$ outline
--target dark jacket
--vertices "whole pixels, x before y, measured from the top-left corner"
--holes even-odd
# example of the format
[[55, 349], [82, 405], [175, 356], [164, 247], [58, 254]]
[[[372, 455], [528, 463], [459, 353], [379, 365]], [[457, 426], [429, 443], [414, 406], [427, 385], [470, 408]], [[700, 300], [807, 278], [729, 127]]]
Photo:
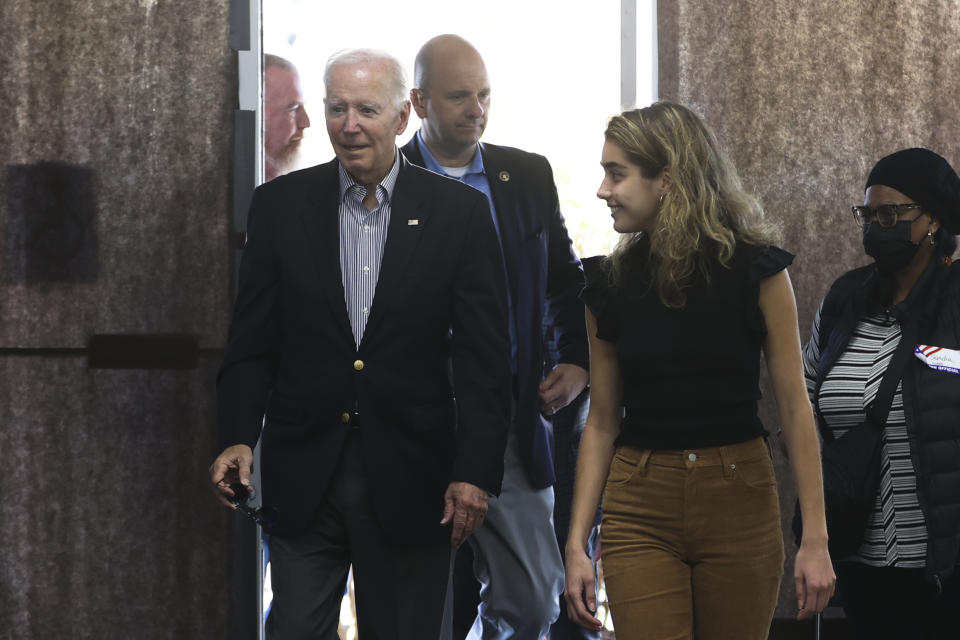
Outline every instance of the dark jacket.
[[469, 482], [495, 494], [500, 490], [509, 414], [510, 378], [505, 284], [495, 267], [503, 262], [486, 199], [474, 189], [406, 163], [402, 164], [393, 192], [390, 223], [374, 298], [361, 343], [356, 346], [349, 322], [340, 267], [339, 182], [337, 161], [285, 175], [256, 189], [251, 206], [247, 245], [240, 265], [238, 293], [225, 357], [217, 380], [222, 445], [261, 443], [262, 503], [278, 512], [274, 533], [291, 536], [305, 529], [332, 478], [350, 428], [358, 428], [372, 508], [384, 532], [398, 542], [437, 543], [450, 535], [440, 527], [445, 489], [451, 480]]
[[[558, 362], [574, 364], [587, 369], [589, 358], [583, 304], [577, 297], [584, 284], [582, 268], [573, 250], [560, 210], [551, 167], [544, 157], [513, 148], [483, 143], [480, 148], [499, 224], [516, 324], [518, 346], [516, 428], [518, 444], [528, 479], [534, 488], [545, 488], [555, 482], [552, 448], [552, 424], [540, 414], [538, 388], [543, 375], [545, 357], [542, 328], [545, 323], [553, 328]], [[424, 162], [417, 135], [400, 150], [413, 163], [422, 166]]]
[[[926, 572], [928, 579], [938, 584], [952, 575], [960, 558], [960, 375], [932, 369], [917, 358], [912, 358], [905, 369], [902, 381], [903, 401], [912, 460], [916, 472], [919, 502], [924, 515], [928, 534]], [[905, 300], [896, 306], [896, 314], [903, 328], [910, 325], [919, 337], [918, 343], [960, 351], [960, 263], [946, 266], [942, 260], [933, 260]], [[824, 378], [845, 348], [857, 323], [864, 315], [876, 310], [883, 281], [872, 264], [846, 273], [833, 284], [823, 301], [820, 316], [820, 351], [815, 392], [817, 398]], [[822, 434], [830, 433], [826, 423], [817, 409], [818, 424]]]

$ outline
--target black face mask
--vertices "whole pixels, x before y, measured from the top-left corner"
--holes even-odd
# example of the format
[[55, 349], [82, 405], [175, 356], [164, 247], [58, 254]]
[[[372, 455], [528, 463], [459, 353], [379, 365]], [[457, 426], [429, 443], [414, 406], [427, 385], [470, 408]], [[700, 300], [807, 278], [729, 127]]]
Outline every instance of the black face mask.
[[864, 229], [862, 238], [865, 253], [875, 259], [878, 269], [882, 272], [890, 274], [898, 272], [910, 264], [920, 245], [911, 242], [912, 226], [912, 221], [897, 222], [894, 227], [883, 227], [877, 223], [871, 223]]

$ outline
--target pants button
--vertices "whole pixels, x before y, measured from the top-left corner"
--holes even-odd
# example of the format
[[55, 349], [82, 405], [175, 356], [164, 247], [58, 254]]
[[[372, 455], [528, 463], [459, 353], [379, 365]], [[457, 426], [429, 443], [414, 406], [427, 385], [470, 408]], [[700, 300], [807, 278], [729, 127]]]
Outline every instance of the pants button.
[[694, 453], [690, 453], [688, 456], [688, 460], [691, 462], [695, 462], [697, 459], [697, 455]]

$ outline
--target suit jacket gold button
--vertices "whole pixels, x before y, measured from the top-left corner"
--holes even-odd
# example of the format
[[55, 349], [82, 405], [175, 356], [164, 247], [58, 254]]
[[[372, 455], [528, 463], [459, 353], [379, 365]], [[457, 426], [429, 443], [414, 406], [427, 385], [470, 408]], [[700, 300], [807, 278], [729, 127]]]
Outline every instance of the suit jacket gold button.
[[350, 421], [350, 414], [347, 412], [343, 412], [341, 415], [341, 420], [344, 424], [348, 424]]
[[356, 371], [360, 371], [363, 370], [364, 366], [364, 362], [361, 360], [356, 360], [353, 365], [353, 366]]

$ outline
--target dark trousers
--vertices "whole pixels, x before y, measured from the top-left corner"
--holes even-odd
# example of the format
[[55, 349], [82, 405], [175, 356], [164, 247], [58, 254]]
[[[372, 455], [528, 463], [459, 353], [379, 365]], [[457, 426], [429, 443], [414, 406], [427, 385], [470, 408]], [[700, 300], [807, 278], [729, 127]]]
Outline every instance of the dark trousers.
[[353, 565], [359, 636], [367, 640], [420, 640], [439, 637], [451, 556], [449, 543], [427, 546], [397, 546], [383, 534], [370, 505], [363, 469], [360, 437], [358, 433], [350, 436], [333, 483], [318, 510], [311, 530], [299, 537], [271, 536], [271, 576], [274, 598], [266, 629], [268, 640], [336, 640], [341, 602], [349, 568]]
[[835, 568], [838, 578], [837, 586], [848, 623], [857, 639], [882, 640], [940, 640], [960, 637], [960, 576], [956, 573], [942, 584], [942, 590], [938, 596], [935, 586], [924, 579], [924, 569], [908, 569], [888, 567], [872, 567], [856, 562], [837, 562]]

